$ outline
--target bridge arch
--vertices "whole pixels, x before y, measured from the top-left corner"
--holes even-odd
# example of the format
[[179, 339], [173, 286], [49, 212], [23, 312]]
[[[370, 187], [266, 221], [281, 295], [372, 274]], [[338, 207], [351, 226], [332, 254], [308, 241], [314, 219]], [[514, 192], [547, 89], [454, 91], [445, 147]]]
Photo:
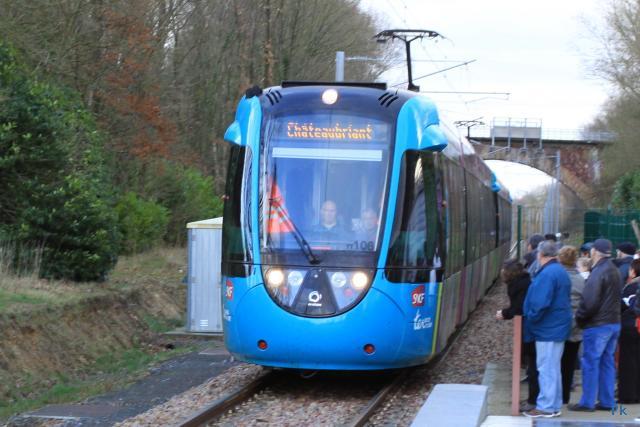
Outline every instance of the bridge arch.
[[[472, 138], [471, 141], [477, 153], [485, 160], [499, 160], [522, 164], [535, 168], [553, 177], [557, 177], [559, 181], [573, 191], [587, 204], [595, 199], [597, 193], [596, 188], [600, 181], [601, 171], [601, 154], [606, 143], [599, 141], [545, 141], [533, 146], [530, 142], [527, 147], [526, 141], [511, 140], [507, 141], [485, 140], [481, 138]], [[560, 172], [558, 177], [558, 167]]]

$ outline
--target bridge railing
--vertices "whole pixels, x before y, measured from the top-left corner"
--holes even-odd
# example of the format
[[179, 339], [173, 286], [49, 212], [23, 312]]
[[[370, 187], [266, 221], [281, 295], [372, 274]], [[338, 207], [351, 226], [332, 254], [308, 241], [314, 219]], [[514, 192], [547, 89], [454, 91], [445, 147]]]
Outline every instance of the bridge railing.
[[[614, 140], [615, 136], [612, 132], [602, 131], [595, 131], [583, 128], [579, 129], [545, 128], [541, 128], [541, 135], [542, 141], [546, 140], [563, 141], [606, 142], [610, 142]], [[495, 133], [492, 126], [475, 126], [470, 129], [470, 134], [471, 138], [491, 138]], [[513, 135], [512, 139], [520, 140], [523, 138], [515, 136], [521, 133], [522, 128], [518, 126], [512, 126]], [[533, 142], [537, 142], [539, 138], [535, 137], [527, 140]], [[504, 133], [504, 129], [501, 125], [501, 134]]]

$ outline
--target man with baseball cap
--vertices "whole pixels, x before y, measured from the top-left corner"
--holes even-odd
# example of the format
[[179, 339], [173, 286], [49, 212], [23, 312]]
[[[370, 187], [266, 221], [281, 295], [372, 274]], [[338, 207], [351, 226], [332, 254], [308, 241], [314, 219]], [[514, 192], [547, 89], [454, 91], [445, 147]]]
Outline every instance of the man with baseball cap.
[[617, 266], [621, 276], [624, 285], [627, 281], [629, 273], [629, 267], [634, 258], [633, 257], [636, 252], [636, 247], [633, 243], [629, 242], [623, 242], [617, 245], [616, 250], [617, 258], [612, 262]]
[[535, 341], [536, 355], [536, 365], [538, 373], [539, 392], [534, 409], [523, 412], [523, 415], [533, 418], [543, 417], [547, 418], [556, 417], [561, 414], [562, 396], [561, 359], [565, 342], [569, 338], [572, 324], [572, 314], [570, 298], [571, 288], [571, 280], [565, 269], [557, 262], [558, 247], [554, 241], [545, 241], [538, 245], [537, 259], [540, 267], [537, 275], [527, 290], [527, 294], [523, 305], [525, 342]]
[[596, 239], [591, 250], [591, 255], [593, 266], [591, 273], [585, 284], [581, 302], [575, 316], [578, 326], [584, 328], [583, 339], [583, 355], [581, 359], [583, 394], [578, 404], [569, 405], [569, 410], [590, 412], [596, 409], [603, 410], [612, 410], [616, 404], [614, 393], [616, 375], [614, 361], [614, 355], [620, 331], [620, 301], [622, 286], [622, 282], [619, 271], [610, 259], [612, 248], [611, 242], [606, 239]]

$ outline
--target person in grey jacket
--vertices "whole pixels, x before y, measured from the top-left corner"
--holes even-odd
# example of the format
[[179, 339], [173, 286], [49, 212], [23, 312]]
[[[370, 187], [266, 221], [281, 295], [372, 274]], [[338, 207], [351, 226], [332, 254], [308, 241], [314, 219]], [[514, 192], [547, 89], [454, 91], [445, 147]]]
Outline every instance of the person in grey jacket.
[[585, 284], [581, 302], [575, 316], [577, 324], [584, 329], [583, 336], [583, 355], [581, 359], [583, 392], [579, 404], [569, 405], [569, 409], [576, 411], [612, 410], [616, 405], [614, 393], [616, 374], [614, 359], [614, 355], [620, 331], [620, 301], [622, 284], [619, 272], [610, 259], [612, 247], [611, 241], [605, 239], [597, 239], [591, 250], [591, 257], [594, 263], [591, 274]]
[[[572, 323], [572, 327], [570, 337], [565, 343], [564, 350], [561, 361], [562, 387], [562, 397], [564, 405], [569, 403], [571, 390], [578, 351], [582, 341], [582, 329], [578, 327], [574, 318]], [[579, 254], [577, 249], [572, 246], [563, 246], [559, 251], [558, 256], [558, 260], [568, 273], [571, 283], [571, 294], [570, 296], [572, 311], [575, 315], [581, 300], [585, 284], [585, 281], [576, 268], [576, 264]]]

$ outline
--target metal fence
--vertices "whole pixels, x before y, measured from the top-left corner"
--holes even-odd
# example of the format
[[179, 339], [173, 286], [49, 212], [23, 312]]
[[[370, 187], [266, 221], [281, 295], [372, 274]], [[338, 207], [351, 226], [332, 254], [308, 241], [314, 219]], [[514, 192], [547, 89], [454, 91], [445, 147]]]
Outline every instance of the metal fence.
[[551, 232], [563, 234], [562, 243], [579, 246], [586, 242], [593, 241], [598, 238], [606, 238], [612, 241], [614, 246], [621, 242], [628, 241], [638, 245], [638, 239], [633, 229], [632, 220], [640, 221], [640, 210], [621, 210], [582, 208], [566, 208], [561, 210], [557, 229], [551, 230], [549, 226], [549, 218], [548, 209], [544, 207], [533, 207], [521, 206], [514, 210], [513, 231], [512, 235], [517, 239], [513, 244], [517, 249], [516, 241], [520, 241], [520, 250], [522, 254], [526, 249], [526, 239], [533, 234], [543, 234]]
[[640, 211], [634, 210], [615, 211], [609, 210], [588, 210], [584, 215], [584, 240], [591, 241], [601, 237], [608, 238], [614, 245], [626, 241], [630, 241], [637, 245], [638, 241], [632, 226], [632, 221], [640, 221]]

